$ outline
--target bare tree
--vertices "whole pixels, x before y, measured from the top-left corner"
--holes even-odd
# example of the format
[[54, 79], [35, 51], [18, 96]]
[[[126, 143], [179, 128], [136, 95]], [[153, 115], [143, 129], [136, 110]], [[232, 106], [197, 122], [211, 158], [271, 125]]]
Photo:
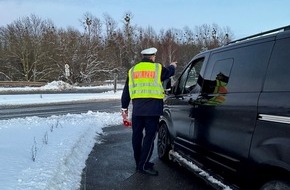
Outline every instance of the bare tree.
[[177, 33], [175, 29], [171, 29], [166, 31], [161, 31], [161, 35], [159, 37], [159, 47], [160, 53], [159, 53], [161, 58], [161, 62], [166, 65], [172, 62], [177, 60], [177, 54], [178, 46], [177, 42], [178, 37], [175, 34]]
[[[221, 46], [226, 44], [232, 39], [233, 35], [229, 27], [222, 28], [215, 24], [197, 26], [194, 31], [187, 27], [180, 29], [175, 29], [161, 30], [157, 34], [151, 26], [144, 28], [133, 25], [133, 14], [130, 12], [126, 12], [121, 19], [123, 25], [119, 28], [117, 22], [107, 14], [104, 15], [103, 21], [89, 13], [84, 14], [84, 17], [80, 20], [85, 30], [81, 32], [74, 28], [70, 27], [66, 29], [60, 28], [56, 28], [50, 20], [42, 20], [34, 15], [17, 20], [5, 27], [0, 27], [0, 80], [50, 81], [62, 79], [72, 83], [79, 82], [93, 82], [98, 80], [113, 79], [115, 74], [119, 74], [119, 78], [124, 79], [129, 68], [141, 59], [141, 50], [145, 48], [152, 47], [158, 48], [158, 54], [157, 61], [166, 65], [173, 61], [178, 61], [180, 65], [186, 64], [192, 57], [201, 51]], [[69, 75], [68, 77], [65, 67], [69, 67]]]
[[113, 18], [108, 15], [104, 15], [106, 32], [105, 41], [105, 43], [103, 55], [105, 60], [105, 64], [107, 69], [107, 74], [111, 75], [112, 70], [114, 70], [114, 72], [118, 72], [125, 64], [123, 58], [126, 51], [125, 46], [125, 40], [123, 34], [121, 30], [117, 28], [117, 23]]
[[103, 62], [101, 55], [103, 41], [102, 36], [102, 25], [100, 20], [89, 13], [86, 13], [84, 16], [83, 23], [85, 27], [85, 31], [82, 36], [78, 37], [79, 42], [78, 53], [74, 55], [78, 57], [78, 61], [73, 68], [74, 72], [75, 80], [79, 82], [91, 82], [95, 80], [98, 73]]
[[6, 51], [6, 63], [10, 63], [5, 66], [15, 75], [15, 79], [17, 80], [34, 81], [39, 80], [40, 76], [45, 72], [44, 68], [41, 62], [42, 58], [45, 56], [45, 52], [43, 52], [41, 47], [42, 37], [42, 33], [47, 26], [49, 22], [43, 21], [39, 18], [34, 15], [30, 15], [32, 16], [18, 20], [11, 24], [7, 26], [7, 28], [1, 32], [2, 36], [6, 41], [9, 45], [9, 47]]
[[148, 27], [144, 29], [143, 28], [139, 28], [140, 44], [140, 50], [142, 50], [142, 49], [150, 47], [155, 46], [158, 44], [158, 36], [154, 30], [151, 26]]
[[216, 24], [210, 25], [205, 24], [201, 26], [197, 26], [195, 29], [196, 31], [196, 43], [202, 51], [203, 50], [210, 49], [218, 47], [227, 44], [230, 40], [231, 42], [231, 36], [232, 36], [231, 32], [229, 28], [223, 29]]
[[133, 15], [131, 12], [126, 12], [124, 18], [124, 29], [125, 47], [125, 53], [123, 57], [123, 62], [127, 63], [123, 65], [127, 66], [125, 67], [130, 67], [136, 63], [137, 61], [138, 55], [137, 51], [139, 50], [138, 47], [137, 42], [139, 37], [137, 33], [137, 27], [132, 25]]

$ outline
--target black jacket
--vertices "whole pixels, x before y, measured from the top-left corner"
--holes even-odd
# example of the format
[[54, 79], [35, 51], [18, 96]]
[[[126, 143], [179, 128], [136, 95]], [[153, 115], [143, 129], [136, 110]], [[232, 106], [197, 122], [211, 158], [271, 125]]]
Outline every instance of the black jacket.
[[[138, 98], [132, 100], [133, 107], [132, 114], [138, 116], [159, 116], [163, 114], [163, 99], [145, 98]], [[121, 99], [122, 108], [128, 108], [130, 103], [130, 97], [128, 83], [128, 76], [123, 90], [123, 91]], [[162, 67], [161, 76], [161, 81], [167, 80], [168, 79], [175, 74], [175, 67], [171, 65], [168, 68]], [[150, 60], [145, 58], [140, 62], [153, 62]]]

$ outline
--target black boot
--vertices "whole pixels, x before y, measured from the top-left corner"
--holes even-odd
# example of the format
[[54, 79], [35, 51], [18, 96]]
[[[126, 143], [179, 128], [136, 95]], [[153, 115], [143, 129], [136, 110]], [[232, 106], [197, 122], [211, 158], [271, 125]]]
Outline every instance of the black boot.
[[158, 176], [158, 171], [156, 170], [152, 167], [152, 168], [145, 169], [141, 169], [141, 171], [139, 168], [138, 172], [144, 174], [152, 176]]

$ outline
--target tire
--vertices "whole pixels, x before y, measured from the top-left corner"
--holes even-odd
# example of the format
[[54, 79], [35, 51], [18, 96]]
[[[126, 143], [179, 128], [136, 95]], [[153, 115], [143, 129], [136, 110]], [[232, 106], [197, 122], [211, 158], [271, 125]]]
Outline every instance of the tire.
[[159, 128], [158, 133], [157, 149], [159, 158], [164, 161], [168, 161], [169, 159], [169, 152], [171, 149], [170, 139], [168, 129], [166, 124], [164, 123], [163, 122]]
[[289, 190], [290, 188], [290, 184], [286, 182], [278, 180], [273, 180], [271, 181], [270, 181], [264, 184], [259, 190]]

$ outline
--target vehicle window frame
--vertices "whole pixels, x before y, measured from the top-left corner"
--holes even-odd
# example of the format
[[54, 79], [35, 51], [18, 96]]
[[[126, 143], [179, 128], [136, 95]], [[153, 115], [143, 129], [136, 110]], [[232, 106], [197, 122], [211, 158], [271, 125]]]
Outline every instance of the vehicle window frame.
[[[192, 93], [192, 91], [197, 92], [199, 92], [201, 88], [196, 87], [199, 86], [198, 81], [198, 77], [201, 71], [202, 71], [202, 67], [204, 63], [205, 59], [205, 57], [201, 57], [192, 61], [184, 70], [178, 79], [178, 81], [174, 87], [173, 93], [176, 95], [178, 95]], [[193, 68], [195, 69], [195, 80], [196, 78], [195, 84], [192, 85], [187, 88], [186, 89], [186, 84], [188, 84], [189, 75]], [[197, 70], [195, 66], [197, 65], [200, 64], [199, 70]]]
[[211, 94], [213, 93], [217, 83], [216, 82], [217, 78], [218, 80], [218, 75], [221, 74], [228, 79], [224, 80], [226, 81], [222, 80], [224, 83], [225, 81], [227, 86], [230, 81], [229, 79], [230, 77], [232, 68], [233, 68], [234, 63], [234, 59], [230, 57], [225, 59], [216, 60], [213, 65], [210, 76], [209, 78], [201, 78], [198, 80], [202, 81], [202, 86], [201, 93], [204, 94]]

